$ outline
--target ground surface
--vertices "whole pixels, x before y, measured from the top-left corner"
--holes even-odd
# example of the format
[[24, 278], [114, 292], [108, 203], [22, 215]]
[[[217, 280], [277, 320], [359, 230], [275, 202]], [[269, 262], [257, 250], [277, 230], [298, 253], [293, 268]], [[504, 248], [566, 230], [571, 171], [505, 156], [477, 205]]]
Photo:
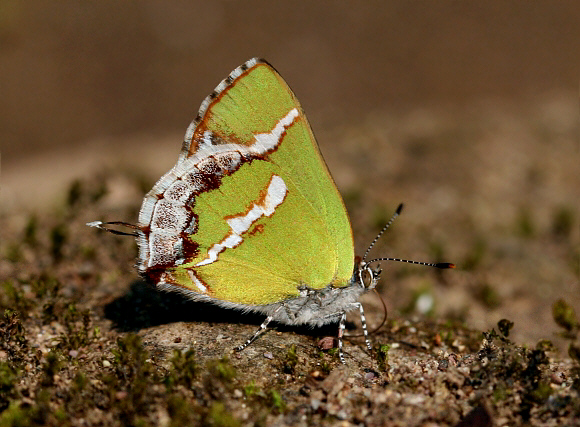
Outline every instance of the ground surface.
[[[63, 203], [40, 214], [4, 212], [1, 264], [3, 321], [2, 380], [3, 424], [18, 425], [17, 420], [49, 424], [92, 425], [107, 424], [178, 425], [186, 420], [214, 425], [263, 424], [343, 424], [454, 425], [471, 413], [487, 426], [529, 422], [533, 425], [561, 425], [580, 416], [578, 364], [566, 356], [578, 328], [570, 322], [568, 338], [556, 334], [566, 331], [553, 320], [553, 303], [562, 298], [578, 311], [578, 257], [576, 212], [569, 200], [578, 200], [577, 153], [573, 136], [576, 129], [567, 100], [557, 99], [523, 110], [498, 112], [497, 106], [466, 112], [460, 125], [448, 122], [444, 114], [422, 111], [406, 117], [373, 116], [360, 128], [349, 127], [322, 134], [321, 138], [335, 138], [337, 149], [327, 156], [344, 191], [360, 253], [400, 199], [412, 201], [374, 253], [457, 263], [459, 270], [439, 272], [414, 266], [387, 264], [380, 289], [389, 306], [389, 323], [372, 337], [375, 346], [386, 345], [387, 360], [366, 354], [359, 338], [347, 343], [347, 365], [341, 367], [333, 351], [321, 351], [319, 338], [336, 335], [336, 327], [313, 331], [282, 328], [268, 333], [239, 355], [230, 350], [249, 336], [263, 319], [187, 302], [175, 295], [159, 293], [138, 278], [133, 267], [136, 250], [133, 240], [89, 229], [83, 223], [96, 219], [135, 219], [141, 195], [152, 182], [146, 170], [104, 170], [70, 183]], [[364, 296], [371, 325], [378, 325], [382, 316], [376, 296]], [[510, 332], [507, 338], [495, 323], [504, 317], [515, 323]], [[486, 185], [479, 188], [471, 179], [474, 169]], [[391, 182], [384, 190], [368, 183]], [[356, 145], [344, 145], [341, 138], [356, 141]], [[379, 137], [389, 141], [383, 152]], [[367, 145], [375, 144], [372, 157]]]
[[[509, 8], [448, 5], [435, 11], [425, 3], [417, 10], [393, 1], [379, 13], [364, 9], [298, 8], [290, 20], [282, 7], [265, 20], [266, 12], [232, 11], [233, 4], [197, 9], [192, 16], [177, 9], [164, 15], [151, 1], [138, 9], [100, 1], [99, 6], [69, 6], [66, 13], [52, 13], [52, 2], [40, 2], [31, 10], [14, 1], [0, 19], [3, 113], [2, 202], [0, 206], [0, 427], [22, 425], [197, 425], [450, 425], [580, 425], [578, 317], [580, 310], [580, 158], [577, 77], [577, 23], [574, 2]], [[351, 216], [357, 253], [362, 253], [400, 201], [406, 204], [403, 214], [373, 250], [374, 255], [456, 263], [456, 271], [440, 271], [403, 264], [385, 264], [379, 290], [388, 305], [389, 323], [372, 336], [375, 351], [369, 356], [360, 337], [346, 341], [346, 367], [329, 348], [336, 326], [318, 330], [276, 327], [240, 354], [230, 351], [254, 332], [263, 318], [242, 315], [155, 291], [135, 274], [135, 241], [85, 227], [93, 219], [135, 222], [142, 197], [176, 159], [185, 125], [177, 126], [230, 69], [256, 53], [268, 57], [287, 78], [312, 116], [316, 135]], [[381, 302], [373, 294], [362, 297], [371, 329], [382, 321]], [[185, 25], [199, 15], [214, 41], [198, 26]], [[361, 332], [357, 316], [351, 316], [349, 334]], [[351, 31], [343, 31], [347, 16]]]

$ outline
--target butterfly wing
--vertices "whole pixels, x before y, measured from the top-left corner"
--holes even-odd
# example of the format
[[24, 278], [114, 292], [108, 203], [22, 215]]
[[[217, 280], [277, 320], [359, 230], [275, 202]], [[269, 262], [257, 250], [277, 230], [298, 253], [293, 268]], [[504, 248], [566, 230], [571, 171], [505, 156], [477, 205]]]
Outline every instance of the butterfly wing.
[[354, 263], [352, 231], [344, 204], [320, 153], [308, 122], [295, 96], [278, 73], [264, 61], [253, 59], [233, 71], [202, 104], [199, 114], [189, 127], [178, 161], [174, 168], [159, 181], [145, 198], [140, 215], [140, 270], [155, 283], [161, 283], [220, 300], [241, 304], [270, 304], [298, 295], [303, 285], [317, 290], [328, 285], [345, 286], [352, 275]]

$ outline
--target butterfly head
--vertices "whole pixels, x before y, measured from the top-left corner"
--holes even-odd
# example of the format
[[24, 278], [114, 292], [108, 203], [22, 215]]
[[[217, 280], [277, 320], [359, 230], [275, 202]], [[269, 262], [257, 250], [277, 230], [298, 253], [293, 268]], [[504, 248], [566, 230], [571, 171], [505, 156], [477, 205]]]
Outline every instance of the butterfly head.
[[382, 270], [378, 267], [375, 269], [371, 268], [369, 263], [357, 257], [358, 258], [356, 263], [354, 275], [355, 282], [362, 288], [366, 291], [370, 290], [375, 289], [381, 274]]

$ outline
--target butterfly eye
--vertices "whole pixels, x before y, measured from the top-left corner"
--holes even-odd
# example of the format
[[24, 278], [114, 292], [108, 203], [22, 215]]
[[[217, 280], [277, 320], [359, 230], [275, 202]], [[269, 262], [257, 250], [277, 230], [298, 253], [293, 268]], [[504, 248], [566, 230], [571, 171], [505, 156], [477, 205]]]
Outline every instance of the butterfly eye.
[[370, 290], [375, 288], [377, 284], [381, 271], [378, 267], [376, 270], [371, 269], [368, 263], [362, 262], [359, 266], [359, 282], [364, 289]]

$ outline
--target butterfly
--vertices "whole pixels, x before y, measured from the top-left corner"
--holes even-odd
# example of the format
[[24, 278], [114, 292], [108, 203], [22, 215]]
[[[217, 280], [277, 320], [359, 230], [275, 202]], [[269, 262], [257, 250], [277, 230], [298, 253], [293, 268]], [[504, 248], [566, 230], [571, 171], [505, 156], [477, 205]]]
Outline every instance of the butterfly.
[[[265, 60], [253, 58], [232, 71], [202, 103], [197, 115], [186, 131], [183, 145], [175, 166], [158, 181], [145, 197], [139, 215], [138, 225], [97, 221], [86, 224], [119, 234], [129, 234], [110, 229], [110, 224], [133, 227], [139, 250], [139, 273], [159, 289], [179, 292], [194, 301], [206, 301], [226, 308], [265, 314], [265, 320], [253, 336], [235, 349], [240, 351], [253, 342], [272, 321], [289, 325], [308, 325], [314, 327], [339, 322], [339, 359], [344, 363], [342, 342], [347, 312], [359, 309], [367, 346], [371, 351], [362, 304], [357, 300], [364, 293], [375, 288], [381, 271], [370, 267], [371, 263], [395, 258], [381, 258], [365, 262], [368, 251], [363, 258], [355, 258], [353, 236], [347, 210], [321, 154], [305, 114], [293, 92], [275, 69]], [[453, 264], [413, 262], [449, 269]]]

